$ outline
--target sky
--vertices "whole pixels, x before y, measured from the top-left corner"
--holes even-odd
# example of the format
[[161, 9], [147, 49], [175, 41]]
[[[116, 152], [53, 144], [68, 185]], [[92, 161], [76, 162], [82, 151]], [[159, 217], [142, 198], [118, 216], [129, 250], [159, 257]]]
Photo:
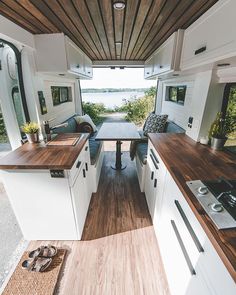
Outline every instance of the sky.
[[89, 88], [148, 88], [152, 86], [156, 86], [157, 80], [144, 80], [144, 68], [126, 68], [123, 70], [118, 69], [112, 70], [109, 68], [93, 68], [93, 80], [80, 80], [82, 89]]

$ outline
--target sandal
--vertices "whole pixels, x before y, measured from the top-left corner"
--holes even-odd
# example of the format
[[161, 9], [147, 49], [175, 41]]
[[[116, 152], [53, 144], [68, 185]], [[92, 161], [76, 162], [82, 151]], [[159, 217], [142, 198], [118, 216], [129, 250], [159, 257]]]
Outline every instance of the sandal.
[[37, 257], [37, 258], [26, 260], [22, 262], [22, 267], [23, 269], [27, 269], [28, 271], [41, 272], [45, 271], [50, 265], [52, 261], [52, 258], [47, 258]]
[[50, 258], [54, 257], [57, 253], [57, 248], [55, 246], [49, 245], [47, 246], [42, 246], [38, 248], [37, 249], [30, 252], [29, 255], [30, 258], [34, 258], [38, 257], [45, 258]]

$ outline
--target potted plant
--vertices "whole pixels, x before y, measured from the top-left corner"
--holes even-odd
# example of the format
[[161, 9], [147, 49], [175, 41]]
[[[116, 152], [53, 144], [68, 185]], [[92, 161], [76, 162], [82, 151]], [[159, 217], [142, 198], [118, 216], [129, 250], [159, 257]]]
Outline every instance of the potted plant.
[[35, 122], [26, 122], [21, 128], [21, 129], [26, 135], [29, 143], [37, 143], [39, 140], [39, 124]]
[[217, 150], [222, 150], [225, 143], [228, 138], [229, 134], [235, 131], [235, 118], [229, 114], [226, 114], [224, 117], [222, 112], [218, 112], [216, 118], [213, 122], [210, 129], [209, 133], [209, 137], [211, 140], [211, 145], [212, 149]]

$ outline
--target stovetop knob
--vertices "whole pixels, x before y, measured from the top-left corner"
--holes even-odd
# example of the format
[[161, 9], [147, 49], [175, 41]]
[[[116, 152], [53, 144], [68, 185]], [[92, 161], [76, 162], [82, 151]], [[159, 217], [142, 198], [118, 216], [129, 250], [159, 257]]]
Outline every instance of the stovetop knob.
[[198, 189], [198, 193], [202, 195], [204, 195], [208, 193], [208, 188], [205, 186], [200, 186]]
[[215, 212], [220, 212], [224, 209], [223, 208], [222, 204], [213, 203], [211, 206], [211, 209]]

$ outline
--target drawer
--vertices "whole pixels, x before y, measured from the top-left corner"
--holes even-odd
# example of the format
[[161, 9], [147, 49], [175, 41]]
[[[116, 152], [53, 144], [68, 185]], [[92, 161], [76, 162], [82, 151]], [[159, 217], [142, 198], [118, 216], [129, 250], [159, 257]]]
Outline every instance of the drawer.
[[89, 151], [88, 141], [85, 145], [83, 148], [80, 153], [71, 169], [70, 168], [69, 174], [69, 178], [70, 186], [72, 186], [83, 165], [87, 160], [88, 155]]

